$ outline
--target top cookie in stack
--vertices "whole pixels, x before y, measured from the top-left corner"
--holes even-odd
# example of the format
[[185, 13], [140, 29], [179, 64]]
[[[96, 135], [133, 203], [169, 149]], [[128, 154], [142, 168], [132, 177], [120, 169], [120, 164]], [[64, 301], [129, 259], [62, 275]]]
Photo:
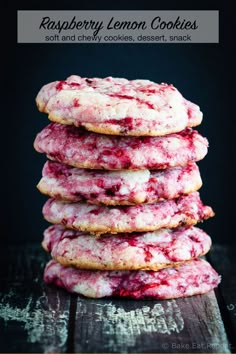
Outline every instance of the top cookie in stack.
[[157, 84], [148, 80], [131, 80], [109, 77], [104, 79], [96, 78], [90, 79], [72, 75], [64, 81], [57, 81], [44, 86], [40, 91], [36, 99], [37, 106], [40, 111], [47, 113], [50, 120], [61, 124], [72, 125], [78, 127], [82, 126], [88, 130], [99, 133], [117, 135], [144, 136], [161, 136], [181, 131], [188, 127], [193, 127], [199, 125], [202, 120], [202, 114], [198, 106], [185, 99], [173, 85], [161, 84]]
[[[219, 278], [210, 265], [195, 258], [204, 254], [209, 250], [211, 242], [209, 236], [192, 225], [214, 215], [211, 208], [203, 204], [197, 191], [202, 183], [199, 171], [195, 162], [202, 159], [207, 153], [208, 141], [192, 128], [202, 122], [202, 114], [198, 106], [188, 101], [171, 85], [154, 83], [147, 80], [128, 80], [109, 77], [104, 79], [95, 78], [90, 79], [72, 75], [64, 81], [57, 81], [44, 86], [40, 91], [36, 99], [39, 110], [46, 113], [53, 122], [37, 135], [34, 145], [37, 151], [45, 153], [51, 161], [46, 162], [43, 171], [43, 176], [38, 185], [39, 190], [52, 198], [47, 201], [43, 209], [44, 218], [55, 225], [45, 231], [43, 247], [52, 254], [53, 259], [45, 269], [45, 280], [89, 297], [117, 296], [164, 298], [187, 296], [208, 291], [218, 284]], [[74, 267], [65, 272], [64, 266]], [[165, 285], [160, 279], [164, 276], [166, 280]], [[73, 234], [66, 229], [74, 229]], [[203, 262], [196, 266], [196, 261]], [[199, 273], [195, 269], [202, 269]]]

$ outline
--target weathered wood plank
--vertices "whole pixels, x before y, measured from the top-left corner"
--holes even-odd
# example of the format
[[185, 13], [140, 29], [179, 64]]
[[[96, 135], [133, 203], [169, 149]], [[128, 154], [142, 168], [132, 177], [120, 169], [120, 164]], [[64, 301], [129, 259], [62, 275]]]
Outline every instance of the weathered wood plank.
[[236, 352], [236, 340], [235, 336], [236, 330], [236, 266], [235, 251], [235, 247], [227, 245], [219, 245], [215, 244], [217, 245], [213, 245], [208, 257], [212, 264], [222, 277], [222, 280], [220, 285], [216, 292], [217, 297], [222, 315], [224, 319], [226, 330], [230, 340], [231, 344], [231, 348], [232, 352]]
[[158, 353], [169, 352], [193, 353], [193, 352], [216, 353], [230, 353], [226, 335], [214, 292], [205, 295], [182, 299], [163, 301], [144, 301], [118, 300], [114, 299], [110, 300], [87, 300], [82, 298], [78, 298], [77, 305], [75, 332], [75, 352], [153, 352]]
[[1, 259], [1, 270], [8, 270], [4, 275], [2, 271], [0, 279], [0, 314], [1, 352], [62, 352], [66, 351], [67, 345], [69, 308], [70, 304], [70, 296], [63, 291], [58, 289], [45, 286], [42, 280], [43, 269], [47, 260], [47, 256], [38, 246], [24, 246], [15, 248], [11, 248], [6, 251], [6, 259]]
[[[48, 287], [43, 284], [42, 277], [43, 269], [48, 256], [41, 250], [39, 245], [25, 246], [7, 249], [0, 261], [0, 336], [2, 340], [0, 347], [2, 352], [155, 352], [159, 353], [168, 352], [203, 352], [226, 353], [230, 352], [225, 331], [214, 292], [201, 296], [183, 299], [164, 301], [139, 301], [112, 299], [91, 300], [70, 295], [65, 292], [54, 287]], [[225, 284], [230, 287], [230, 283], [221, 282]], [[220, 269], [216, 267], [219, 272], [224, 276]]]

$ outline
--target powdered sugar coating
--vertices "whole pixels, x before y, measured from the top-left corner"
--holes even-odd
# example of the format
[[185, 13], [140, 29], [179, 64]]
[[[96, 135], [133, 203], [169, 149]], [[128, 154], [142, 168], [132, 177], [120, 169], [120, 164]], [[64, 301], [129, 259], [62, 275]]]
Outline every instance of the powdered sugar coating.
[[182, 167], [177, 167], [164, 170], [153, 171], [145, 170], [132, 171], [126, 170], [119, 171], [89, 170], [74, 168], [70, 166], [55, 162], [47, 161], [44, 166], [43, 171], [43, 176], [37, 186], [41, 192], [52, 197], [72, 202], [85, 201], [94, 204], [117, 205], [126, 205], [146, 203], [153, 203], [165, 199], [173, 199], [185, 194], [195, 191], [201, 187], [202, 183], [199, 170], [196, 164], [192, 164]]
[[201, 160], [207, 153], [208, 144], [207, 139], [203, 138], [196, 130], [187, 129], [179, 133], [173, 134], [163, 137], [126, 137], [112, 136], [88, 132], [72, 126], [51, 123], [40, 132], [35, 139], [34, 146], [37, 151], [42, 153], [46, 153], [50, 159], [80, 168], [85, 168], [115, 170], [128, 169], [132, 170], [139, 169], [161, 169], [178, 166], [183, 166], [191, 162]]
[[84, 203], [68, 203], [54, 199], [49, 199], [45, 204], [43, 208], [43, 214], [46, 220], [55, 224], [62, 224], [68, 228], [100, 234], [104, 233], [133, 232], [153, 231], [162, 228], [172, 228], [183, 225], [192, 225], [198, 222], [213, 216], [214, 214], [211, 208], [203, 205], [198, 192], [194, 192], [186, 196], [181, 197], [177, 199], [165, 201], [154, 204], [144, 204], [132, 206], [110, 206], [112, 207], [91, 205]]
[[81, 269], [108, 270], [136, 270], [140, 269], [151, 270], [158, 270], [170, 266], [175, 266], [181, 262], [185, 262], [205, 254], [210, 249], [211, 243], [211, 239], [205, 232], [198, 228], [194, 227], [175, 229], [162, 229], [158, 231], [145, 233], [117, 234], [115, 235], [109, 234], [96, 238], [87, 233], [73, 230], [69, 230], [60, 225], [54, 225], [45, 230], [42, 245], [45, 250], [51, 253], [51, 256], [58, 262], [66, 266], [74, 266]]
[[108, 77], [103, 79], [97, 78], [82, 78], [73, 74], [64, 81], [56, 81], [42, 87], [36, 98], [36, 102], [40, 111], [45, 112], [49, 114], [49, 119], [58, 123], [85, 127], [86, 129], [100, 133], [120, 135], [134, 135], [141, 136], [148, 135], [159, 136], [181, 131], [187, 127], [192, 127], [200, 124], [202, 120], [202, 114], [198, 106], [189, 101], [187, 101], [173, 85], [163, 84], [157, 84], [148, 80], [131, 80]]
[[157, 271], [96, 271], [82, 270], [63, 266], [53, 260], [47, 264], [44, 274], [44, 279], [46, 283], [51, 283], [60, 287], [64, 288], [68, 291], [92, 298], [99, 298], [111, 296], [117, 296], [138, 299], [152, 298], [155, 299], [167, 299], [183, 297], [206, 293], [216, 287], [220, 282], [220, 277], [207, 261], [200, 259], [196, 259], [182, 265], [177, 268], [167, 268]]

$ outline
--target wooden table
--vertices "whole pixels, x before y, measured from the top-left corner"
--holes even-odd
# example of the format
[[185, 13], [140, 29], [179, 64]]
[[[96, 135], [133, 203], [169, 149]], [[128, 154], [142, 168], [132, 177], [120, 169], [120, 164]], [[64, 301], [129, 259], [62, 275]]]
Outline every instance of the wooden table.
[[236, 269], [233, 265], [232, 247], [214, 245], [208, 257], [211, 263], [222, 276], [222, 283], [217, 290], [206, 295], [174, 300], [162, 301], [142, 301], [111, 299], [88, 299], [68, 294], [63, 290], [50, 286], [46, 286], [42, 280], [43, 269], [48, 258], [39, 245], [26, 245], [5, 247], [1, 261], [0, 288], [0, 352], [53, 352], [106, 353], [125, 352], [134, 353], [192, 353], [196, 352], [213, 353], [226, 353], [235, 352], [236, 306]]

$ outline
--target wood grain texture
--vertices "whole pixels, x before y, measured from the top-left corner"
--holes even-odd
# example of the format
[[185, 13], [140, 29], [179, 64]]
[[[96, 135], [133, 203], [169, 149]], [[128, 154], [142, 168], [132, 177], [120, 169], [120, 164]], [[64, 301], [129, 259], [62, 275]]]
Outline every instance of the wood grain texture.
[[225, 325], [228, 336], [230, 340], [230, 345], [232, 352], [236, 352], [236, 340], [235, 336], [236, 332], [236, 266], [235, 251], [235, 247], [228, 245], [217, 245], [217, 244], [212, 247], [211, 251], [208, 256], [209, 260], [222, 277], [222, 280], [220, 285], [216, 291], [216, 294], [222, 315], [225, 320]]
[[[99, 353], [104, 352], [142, 352], [169, 353], [173, 352], [190, 353], [230, 353], [229, 345], [216, 298], [214, 292], [202, 296], [198, 296], [182, 299], [162, 301], [140, 301], [117, 299], [88, 299], [71, 295], [60, 289], [44, 285], [42, 279], [43, 269], [48, 258], [39, 245], [13, 246], [4, 251], [0, 263], [0, 348], [2, 352], [60, 352], [95, 352]], [[228, 305], [233, 304], [231, 295], [226, 291], [225, 298], [230, 301]], [[221, 285], [226, 284], [230, 290], [230, 282], [225, 278]]]
[[68, 324], [70, 300], [70, 296], [62, 290], [45, 286], [42, 280], [43, 269], [47, 260], [47, 256], [38, 246], [28, 246], [13, 248], [7, 250], [8, 263], [1, 264], [1, 269], [8, 271], [4, 274], [1, 274], [0, 300], [1, 352], [62, 352], [66, 350], [68, 333]]
[[214, 293], [214, 291], [206, 295], [174, 300], [162, 301], [156, 301], [110, 300], [89, 300], [79, 298], [77, 302], [77, 306], [75, 332], [75, 352], [135, 352], [154, 353], [173, 352], [190, 353], [194, 352], [215, 353], [230, 353], [226, 334]]

